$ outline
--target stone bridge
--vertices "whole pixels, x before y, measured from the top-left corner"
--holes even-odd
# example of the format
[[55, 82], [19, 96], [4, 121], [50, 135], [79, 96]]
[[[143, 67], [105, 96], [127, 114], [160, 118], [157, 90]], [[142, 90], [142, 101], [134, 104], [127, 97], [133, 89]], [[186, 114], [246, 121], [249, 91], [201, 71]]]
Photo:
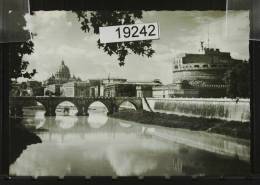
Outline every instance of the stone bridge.
[[45, 111], [45, 116], [54, 116], [56, 115], [55, 111], [58, 105], [63, 102], [70, 102], [75, 105], [78, 111], [77, 114], [79, 116], [84, 116], [82, 115], [88, 116], [88, 109], [90, 105], [94, 102], [99, 102], [103, 103], [106, 107], [108, 111], [108, 115], [118, 111], [120, 106], [122, 103], [127, 101], [133, 104], [137, 111], [138, 110], [142, 110], [143, 109], [142, 102], [142, 98], [132, 97], [78, 97], [55, 97], [41, 96], [37, 96], [31, 97], [27, 96], [25, 97], [20, 96], [16, 97], [9, 97], [9, 105], [10, 115], [13, 116], [20, 116], [24, 115], [22, 110], [24, 106], [25, 107], [28, 102], [35, 102], [35, 101], [40, 103], [44, 106], [46, 113]]

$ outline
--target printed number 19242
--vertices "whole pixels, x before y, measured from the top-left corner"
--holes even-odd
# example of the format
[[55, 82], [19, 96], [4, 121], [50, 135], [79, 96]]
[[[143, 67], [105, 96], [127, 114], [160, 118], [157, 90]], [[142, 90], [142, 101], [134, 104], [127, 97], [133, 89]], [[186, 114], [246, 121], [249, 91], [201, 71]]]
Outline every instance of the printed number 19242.
[[131, 41], [146, 40], [150, 40], [159, 39], [159, 27], [157, 23], [145, 23], [143, 24], [123, 25], [113, 26], [101, 27], [99, 28], [100, 36], [100, 42], [103, 43], [123, 42]]
[[140, 35], [143, 35], [144, 37], [149, 36], [154, 36], [156, 35], [155, 30], [155, 26], [152, 24], [148, 25], [143, 25], [140, 30], [139, 27], [135, 25], [133, 26], [118, 27], [116, 30], [116, 31], [118, 34], [118, 38], [122, 38], [121, 37], [122, 34], [124, 38], [135, 37], [140, 37]]

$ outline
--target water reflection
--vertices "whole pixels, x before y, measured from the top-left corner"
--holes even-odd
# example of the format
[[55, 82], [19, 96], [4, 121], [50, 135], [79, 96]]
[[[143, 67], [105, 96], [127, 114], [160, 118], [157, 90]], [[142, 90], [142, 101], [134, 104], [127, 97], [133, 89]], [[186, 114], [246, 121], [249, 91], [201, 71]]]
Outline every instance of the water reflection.
[[24, 115], [24, 119], [22, 121], [23, 124], [27, 125], [27, 127], [32, 127], [30, 128], [38, 129], [42, 128], [45, 123], [45, 115], [44, 117], [45, 111], [41, 110], [34, 111], [31, 109], [25, 109], [27, 108], [23, 109]]
[[[186, 146], [169, 140], [161, 139], [152, 135], [159, 130], [156, 128], [151, 128], [146, 125], [116, 119], [107, 117], [105, 111], [89, 110], [89, 117], [64, 116], [50, 117], [43, 118], [41, 113], [36, 113], [34, 117], [29, 118], [40, 128], [39, 125], [47, 131], [35, 133], [41, 138], [42, 143], [28, 146], [17, 160], [10, 167], [10, 175], [31, 175], [35, 176], [48, 175], [62, 176], [67, 175], [78, 175], [89, 176], [100, 175], [104, 176], [117, 175], [121, 176], [136, 175], [189, 175], [204, 174], [211, 175], [232, 174], [232, 175], [249, 173], [250, 169], [249, 164], [230, 157], [225, 157]], [[23, 122], [28, 122], [27, 117]]]
[[91, 128], [99, 128], [106, 124], [108, 120], [108, 118], [106, 114], [104, 113], [97, 113], [94, 111], [89, 110], [88, 113], [89, 111], [88, 123]]
[[78, 117], [76, 116], [56, 116], [55, 121], [58, 126], [63, 129], [69, 129], [73, 127], [77, 122], [78, 121]]
[[132, 127], [133, 125], [129, 123], [120, 121], [119, 124], [121, 127], [128, 128]]
[[108, 119], [107, 114], [108, 111], [106, 107], [103, 103], [99, 102], [93, 102], [89, 107], [88, 111], [89, 115], [87, 122], [91, 128], [99, 128], [103, 126], [107, 123]]

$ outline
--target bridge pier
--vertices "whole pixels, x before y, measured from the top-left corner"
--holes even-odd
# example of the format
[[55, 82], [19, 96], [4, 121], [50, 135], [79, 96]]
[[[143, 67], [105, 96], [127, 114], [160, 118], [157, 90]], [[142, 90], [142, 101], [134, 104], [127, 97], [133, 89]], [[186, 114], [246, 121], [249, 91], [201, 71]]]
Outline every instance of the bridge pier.
[[87, 110], [84, 111], [84, 116], [89, 116], [89, 114]]
[[15, 116], [15, 107], [10, 107], [10, 116]]
[[23, 107], [21, 106], [20, 106], [16, 108], [15, 113], [16, 116], [21, 117], [23, 116], [23, 109], [22, 111]]
[[118, 112], [119, 110], [118, 106], [117, 105], [113, 105], [109, 107], [108, 106], [108, 110], [107, 114], [108, 116], [113, 114], [114, 112]]
[[108, 111], [107, 114], [107, 116], [112, 115], [114, 113], [112, 111]]
[[83, 116], [84, 114], [83, 107], [77, 107], [78, 111], [76, 115], [79, 116]]
[[23, 115], [23, 109], [22, 111], [23, 107], [21, 106], [17, 105], [14, 107], [10, 107], [10, 116], [17, 117], [22, 117]]
[[78, 112], [77, 111], [76, 116], [84, 116], [83, 112]]
[[48, 109], [46, 108], [45, 116], [48, 116], [46, 117], [51, 116], [56, 116], [56, 113], [54, 108], [50, 107]]
[[56, 116], [56, 115], [55, 111], [54, 113], [52, 112], [46, 111], [45, 116], [47, 117], [52, 116]]
[[89, 104], [85, 105], [83, 107], [83, 112], [85, 116], [89, 116], [88, 110]]

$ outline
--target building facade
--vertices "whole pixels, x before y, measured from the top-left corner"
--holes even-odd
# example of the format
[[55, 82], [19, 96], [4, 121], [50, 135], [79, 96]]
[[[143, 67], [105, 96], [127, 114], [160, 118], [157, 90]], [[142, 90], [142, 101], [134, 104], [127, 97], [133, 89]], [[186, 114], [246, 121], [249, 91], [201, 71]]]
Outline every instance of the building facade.
[[122, 82], [126, 82], [126, 79], [115, 78], [109, 79], [104, 79], [100, 78], [102, 79], [90, 79], [86, 81], [82, 81], [80, 82], [76, 81], [72, 82], [68, 82], [61, 85], [61, 96], [72, 97], [101, 97], [106, 95], [104, 95], [105, 87], [108, 85], [114, 85]]
[[80, 82], [81, 80], [81, 79], [76, 77], [73, 75], [71, 76], [70, 70], [68, 66], [64, 64], [66, 63], [62, 60], [61, 64], [55, 74], [52, 74], [44, 83], [45, 88], [44, 89], [44, 95], [51, 95], [60, 96], [62, 93], [60, 88], [64, 85], [63, 84], [71, 82]]
[[172, 87], [174, 92], [170, 96], [176, 97], [180, 96], [197, 97], [224, 97], [226, 94], [226, 86], [223, 79], [225, 73], [229, 70], [235, 65], [244, 61], [241, 60], [233, 59], [229, 52], [222, 52], [218, 49], [207, 48], [203, 48], [204, 53], [196, 54], [187, 54], [181, 55], [175, 58], [173, 62], [173, 70], [172, 68], [173, 76], [173, 80]]
[[90, 95], [90, 85], [89, 81], [83, 81], [79, 82], [72, 82], [64, 83], [61, 87], [61, 96], [70, 97], [89, 97]]
[[58, 84], [63, 84], [69, 82], [76, 81], [80, 81], [82, 80], [78, 77], [75, 77], [75, 75], [71, 75], [69, 67], [66, 65], [65, 64], [65, 63], [62, 59], [61, 64], [55, 74], [53, 74], [45, 81], [44, 82], [45, 85]]
[[126, 79], [120, 78], [110, 78], [104, 79], [106, 78], [101, 78], [99, 79], [89, 79], [90, 87], [90, 97], [94, 97], [105, 96], [104, 91], [105, 91], [105, 87], [108, 85], [122, 83], [127, 81]]
[[60, 91], [61, 85], [62, 84], [53, 84], [46, 86], [44, 89], [44, 95], [47, 96], [60, 96], [61, 94], [61, 89]]
[[105, 87], [104, 92], [104, 96], [109, 97], [152, 97], [153, 91], [153, 87], [161, 85], [161, 83], [160, 82], [156, 82], [152, 81], [150, 82], [127, 82], [111, 84], [107, 84]]
[[183, 97], [199, 97], [199, 90], [195, 89], [182, 88], [181, 84], [167, 84], [169, 85], [165, 85], [157, 86], [153, 87], [153, 97], [156, 98], [166, 98]]

